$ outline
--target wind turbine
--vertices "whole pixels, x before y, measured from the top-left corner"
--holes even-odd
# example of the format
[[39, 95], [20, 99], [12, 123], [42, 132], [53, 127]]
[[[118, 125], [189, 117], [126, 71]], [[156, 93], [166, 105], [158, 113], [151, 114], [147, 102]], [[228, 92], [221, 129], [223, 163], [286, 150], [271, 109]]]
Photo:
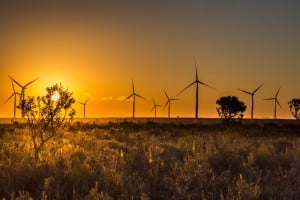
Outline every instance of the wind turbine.
[[263, 100], [274, 100], [274, 106], [275, 104], [274, 113], [274, 119], [276, 119], [277, 103], [281, 108], [281, 106], [277, 98], [280, 90], [280, 88], [279, 88], [276, 93], [274, 97], [272, 98], [268, 98]]
[[37, 78], [25, 84], [24, 86], [22, 85], [9, 75], [9, 78], [18, 85], [21, 89], [20, 99], [22, 102], [25, 98], [25, 91], [30, 84], [31, 84], [39, 78]]
[[238, 88], [239, 91], [240, 89], [240, 91], [245, 93], [251, 95], [251, 101], [252, 99], [251, 108], [251, 119], [253, 119], [254, 104], [254, 96], [257, 91], [262, 87], [264, 83], [263, 82], [260, 86], [255, 89], [252, 93], [248, 91], [244, 90]]
[[13, 96], [14, 98], [14, 120], [16, 117], [16, 96], [19, 95], [20, 97], [20, 93], [16, 92], [13, 82], [10, 83], [12, 83], [13, 93], [11, 95], [5, 102], [6, 104]]
[[196, 60], [195, 62], [195, 68], [196, 72], [195, 73], [196, 76], [195, 79], [196, 77], [195, 81], [190, 84], [185, 88], [178, 93], [177, 95], [179, 95], [193, 85], [196, 84], [196, 92], [195, 99], [196, 97], [195, 102], [195, 118], [198, 118], [198, 106], [199, 92], [198, 94], [199, 90], [198, 92], [199, 88], [199, 84], [203, 85], [207, 87], [212, 88], [212, 87], [203, 82], [199, 80], [197, 71]]
[[133, 98], [133, 113], [132, 118], [136, 117], [135, 116], [135, 102], [136, 96], [143, 99], [145, 98], [140, 95], [136, 93], [135, 92], [134, 83], [132, 79], [132, 93], [125, 99], [123, 100], [125, 101], [131, 98], [132, 96]]
[[86, 109], [86, 105], [88, 101], [88, 99], [84, 102], [77, 102], [82, 105], [83, 105], [84, 109], [84, 117], [85, 119]]
[[153, 103], [152, 112], [154, 109], [154, 115], [155, 113], [154, 117], [156, 118], [156, 113], [157, 109], [156, 111], [157, 107], [160, 107], [160, 105], [156, 104], [155, 100], [153, 98], [152, 101], [153, 99]]
[[180, 99], [170, 98], [165, 91], [164, 92], [166, 96], [167, 100], [164, 106], [164, 109], [168, 104], [168, 118], [170, 118], [170, 111], [171, 105], [171, 101], [178, 100]]

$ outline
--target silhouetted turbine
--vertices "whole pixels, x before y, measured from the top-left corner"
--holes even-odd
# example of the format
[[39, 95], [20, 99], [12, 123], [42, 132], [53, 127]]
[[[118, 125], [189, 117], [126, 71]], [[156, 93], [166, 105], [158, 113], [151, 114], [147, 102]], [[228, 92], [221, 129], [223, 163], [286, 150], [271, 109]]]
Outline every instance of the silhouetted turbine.
[[195, 61], [196, 77], [195, 81], [190, 84], [185, 88], [178, 93], [177, 95], [179, 95], [193, 85], [196, 84], [196, 92], [195, 99], [196, 97], [195, 102], [195, 118], [198, 118], [198, 104], [199, 94], [198, 90], [199, 88], [199, 84], [206, 86], [210, 88], [212, 88], [212, 87], [199, 80], [197, 70], [196, 63]]
[[252, 93], [248, 91], [244, 90], [238, 88], [239, 91], [240, 89], [240, 91], [245, 93], [251, 95], [251, 101], [252, 99], [251, 108], [251, 119], [253, 119], [254, 104], [254, 96], [257, 91], [262, 87], [264, 83], [263, 82], [260, 86], [255, 89]]
[[135, 116], [135, 102], [136, 96], [143, 99], [145, 98], [140, 95], [136, 93], [135, 92], [134, 83], [132, 79], [132, 93], [125, 99], [123, 100], [125, 101], [131, 98], [132, 96], [133, 98], [133, 111], [132, 118], [136, 117]]
[[274, 110], [274, 119], [276, 119], [277, 103], [281, 108], [281, 106], [277, 98], [280, 90], [280, 88], [279, 88], [276, 93], [274, 97], [272, 98], [268, 98], [264, 100], [274, 100], [274, 107], [275, 105]]
[[156, 104], [155, 100], [153, 98], [152, 101], [153, 99], [153, 103], [152, 112], [154, 109], [154, 116], [156, 119], [157, 107], [160, 107], [160, 105]]
[[168, 104], [168, 118], [170, 118], [170, 113], [171, 105], [171, 101], [178, 100], [180, 99], [170, 98], [165, 91], [164, 92], [166, 96], [167, 100], [167, 101], [164, 106], [164, 109]]
[[82, 105], [83, 105], [84, 109], [84, 117], [85, 119], [86, 111], [86, 105], [88, 101], [88, 99], [84, 102], [77, 102]]
[[34, 79], [34, 80], [29, 82], [23, 86], [24, 85], [22, 85], [10, 76], [9, 77], [10, 79], [18, 85], [21, 89], [20, 99], [22, 102], [25, 98], [25, 91], [30, 84], [31, 84], [39, 78]]
[[10, 83], [12, 83], [13, 93], [11, 95], [5, 102], [6, 104], [13, 96], [14, 98], [14, 120], [16, 117], [16, 96], [19, 95], [20, 97], [20, 93], [16, 92], [15, 89], [13, 82]]

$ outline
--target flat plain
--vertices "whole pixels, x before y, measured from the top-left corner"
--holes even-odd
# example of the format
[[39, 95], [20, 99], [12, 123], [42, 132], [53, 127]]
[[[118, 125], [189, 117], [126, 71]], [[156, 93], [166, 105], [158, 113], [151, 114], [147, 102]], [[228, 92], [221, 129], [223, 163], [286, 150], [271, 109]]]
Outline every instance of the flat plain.
[[220, 119], [159, 119], [155, 120], [144, 118], [132, 120], [131, 119], [98, 119], [76, 120], [72, 123], [63, 126], [55, 137], [48, 141], [42, 150], [39, 161], [34, 160], [32, 143], [26, 124], [19, 122], [12, 125], [8, 119], [0, 121], [0, 197], [7, 199], [152, 199], [300, 199], [300, 125], [298, 121], [286, 120], [243, 120], [241, 124], [235, 124], [228, 126], [220, 124]]

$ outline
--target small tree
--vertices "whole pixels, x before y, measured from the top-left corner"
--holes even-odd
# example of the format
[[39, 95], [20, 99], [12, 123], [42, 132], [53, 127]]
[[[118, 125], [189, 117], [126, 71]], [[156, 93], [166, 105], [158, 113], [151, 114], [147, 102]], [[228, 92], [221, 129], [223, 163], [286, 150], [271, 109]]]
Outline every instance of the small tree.
[[35, 160], [39, 160], [39, 156], [41, 151], [43, 147], [49, 140], [55, 136], [58, 130], [63, 124], [68, 115], [70, 118], [68, 119], [72, 120], [75, 114], [75, 110], [71, 108], [75, 101], [73, 97], [72, 98], [72, 93], [62, 87], [62, 85], [55, 84], [55, 85], [46, 88], [47, 94], [43, 96], [35, 98], [33, 97], [29, 97], [21, 102], [18, 108], [22, 110], [22, 115], [27, 119], [27, 123], [29, 130], [30, 136], [33, 143], [34, 151], [34, 156]]
[[221, 118], [223, 118], [223, 122], [228, 123], [230, 123], [231, 122], [233, 118], [237, 117], [241, 119], [243, 118], [243, 113], [246, 109], [244, 102], [238, 100], [238, 97], [234, 96], [224, 96], [226, 97], [221, 97], [215, 102], [220, 106], [216, 108], [218, 113]]
[[294, 98], [288, 102], [291, 114], [295, 117], [296, 120], [300, 120], [300, 98], [296, 99], [298, 98]]

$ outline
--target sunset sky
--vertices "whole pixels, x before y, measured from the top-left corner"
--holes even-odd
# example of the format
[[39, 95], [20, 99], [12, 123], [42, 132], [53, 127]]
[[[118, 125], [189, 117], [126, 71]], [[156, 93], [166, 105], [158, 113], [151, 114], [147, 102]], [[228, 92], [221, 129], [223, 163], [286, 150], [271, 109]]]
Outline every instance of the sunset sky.
[[[86, 109], [86, 117], [130, 117], [132, 109], [130, 101], [122, 102], [131, 92], [131, 80], [134, 80], [136, 91], [146, 100], [136, 99], [136, 117], [153, 116], [152, 107], [152, 97], [162, 106], [166, 100], [163, 90], [181, 101], [172, 102], [171, 117], [194, 117], [195, 97], [195, 86], [178, 96], [178, 92], [195, 80], [194, 58], [197, 59], [199, 79], [217, 89], [214, 90], [201, 86], [199, 92], [199, 117], [218, 117], [215, 102], [220, 96], [235, 95], [248, 106], [245, 114], [246, 118], [250, 117], [251, 97], [237, 90], [237, 88], [252, 91], [262, 83], [265, 85], [256, 93], [254, 116], [258, 118], [273, 118], [274, 102], [262, 100], [274, 96], [278, 88], [282, 87], [278, 98], [283, 108], [278, 109], [278, 118], [291, 118], [287, 102], [294, 97], [300, 98], [300, 1], [258, 0], [181, 1], [177, 0], [167, 1], [92, 1], [88, 0], [58, 1], [0, 1], [0, 117], [13, 117], [13, 101], [3, 103], [13, 92], [8, 74], [23, 84], [39, 77], [26, 91], [26, 95], [44, 95], [46, 87], [56, 83], [61, 83], [73, 91], [76, 101], [84, 101], [89, 98]], [[158, 108], [158, 117], [167, 117], [167, 108]], [[76, 103], [77, 117], [83, 117], [83, 107]]]

